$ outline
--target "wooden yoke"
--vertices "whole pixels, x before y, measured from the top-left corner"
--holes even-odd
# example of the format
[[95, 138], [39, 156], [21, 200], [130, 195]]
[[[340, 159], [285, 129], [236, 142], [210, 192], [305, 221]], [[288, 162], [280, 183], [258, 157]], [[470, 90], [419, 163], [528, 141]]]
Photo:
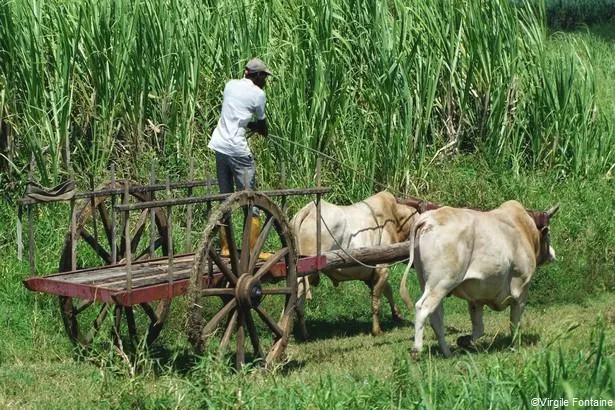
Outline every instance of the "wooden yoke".
[[419, 214], [421, 214], [427, 211], [437, 209], [443, 206], [421, 199], [417, 198], [412, 198], [404, 199], [400, 198], [396, 198], [397, 203], [409, 206], [415, 208]]

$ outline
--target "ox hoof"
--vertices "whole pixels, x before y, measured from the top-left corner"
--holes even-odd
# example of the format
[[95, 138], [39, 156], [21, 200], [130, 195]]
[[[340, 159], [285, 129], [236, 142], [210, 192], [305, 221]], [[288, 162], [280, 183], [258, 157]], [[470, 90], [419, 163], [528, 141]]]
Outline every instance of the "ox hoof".
[[421, 352], [416, 350], [417, 349], [411, 349], [410, 352], [410, 359], [416, 362], [420, 361], [421, 359]]
[[397, 323], [400, 323], [405, 321], [405, 319], [403, 315], [396, 309], [396, 310], [392, 315], [392, 320]]
[[466, 335], [459, 337], [457, 340], [457, 345], [462, 348], [465, 349], [472, 350], [476, 350], [476, 347], [471, 335]]

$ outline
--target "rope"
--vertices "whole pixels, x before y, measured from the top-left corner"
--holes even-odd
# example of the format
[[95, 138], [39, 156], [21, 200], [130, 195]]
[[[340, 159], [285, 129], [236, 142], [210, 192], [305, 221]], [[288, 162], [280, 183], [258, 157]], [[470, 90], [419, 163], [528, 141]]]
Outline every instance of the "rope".
[[[321, 216], [321, 220], [326, 229], [335, 243], [338, 247], [341, 252], [358, 264], [366, 268], [375, 269], [382, 265], [387, 265], [390, 267], [406, 262], [410, 259], [409, 257], [399, 261], [389, 264], [369, 265], [362, 262], [354, 257], [345, 250], [342, 246], [335, 238], [335, 237], [326, 223], [322, 215]], [[313, 201], [315, 205], [317, 201]]]
[[[382, 183], [372, 178], [368, 177], [365, 173], [358, 170], [327, 154], [323, 153], [323, 152], [289, 139], [277, 136], [272, 134], [268, 134], [268, 138], [273, 138], [272, 142], [273, 142], [287, 154], [289, 155], [288, 150], [279, 142], [274, 140], [275, 139], [293, 144], [299, 147], [307, 150], [327, 159], [352, 171], [357, 174], [361, 175], [366, 179], [378, 186], [390, 191], [398, 196], [403, 196], [404, 194], [392, 188], [388, 185]], [[417, 195], [418, 195], [418, 190], [412, 181], [409, 181], [413, 186]]]
[[[288, 154], [289, 154], [288, 150], [279, 142], [274, 139], [285, 141], [307, 150], [349, 169], [356, 173], [361, 175], [372, 182], [376, 185], [388, 190], [398, 195], [404, 195], [387, 185], [381, 183], [372, 178], [367, 177], [364, 173], [340, 161], [335, 158], [320, 151], [294, 141], [281, 137], [272, 134], [268, 134], [268, 138], [274, 138], [271, 141]], [[374, 269], [378, 268], [378, 265], [369, 265], [362, 262], [351, 255], [335, 238], [335, 237], [326, 223], [322, 215], [320, 219], [333, 240], [341, 252], [358, 264], [369, 269]], [[389, 264], [383, 264], [390, 267], [409, 261], [409, 257], [402, 260]], [[376, 222], [380, 230], [381, 228], [376, 221]], [[314, 199], [314, 204], [317, 204]], [[417, 190], [415, 185], [414, 188]]]

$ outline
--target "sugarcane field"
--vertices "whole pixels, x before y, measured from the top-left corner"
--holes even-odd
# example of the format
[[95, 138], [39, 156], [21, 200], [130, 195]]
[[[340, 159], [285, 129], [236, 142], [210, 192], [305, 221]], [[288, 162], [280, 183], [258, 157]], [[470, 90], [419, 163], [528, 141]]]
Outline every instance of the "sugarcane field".
[[347, 0], [262, 1], [127, 0], [0, 0], [0, 408], [15, 409], [452, 409], [615, 408], [615, 0], [437, 0], [422, 2]]

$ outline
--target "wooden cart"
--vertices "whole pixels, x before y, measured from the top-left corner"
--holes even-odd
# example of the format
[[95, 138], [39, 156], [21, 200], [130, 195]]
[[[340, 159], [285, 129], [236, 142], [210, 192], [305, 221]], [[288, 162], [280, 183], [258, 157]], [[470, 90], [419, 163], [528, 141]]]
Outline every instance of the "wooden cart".
[[[198, 352], [214, 348], [222, 355], [233, 354], [237, 366], [256, 359], [268, 364], [275, 362], [285, 350], [292, 330], [298, 278], [326, 268], [351, 266], [357, 263], [387, 263], [408, 257], [408, 244], [330, 252], [307, 257], [297, 255], [294, 239], [284, 210], [286, 198], [295, 195], [314, 196], [319, 214], [321, 197], [330, 189], [321, 186], [305, 189], [283, 189], [263, 192], [243, 191], [230, 194], [212, 194], [210, 181], [140, 185], [112, 178], [112, 182], [97, 190], [75, 193], [71, 200], [71, 223], [60, 254], [58, 273], [46, 276], [35, 275], [35, 244], [33, 226], [33, 208], [49, 201], [41, 201], [27, 196], [20, 200], [20, 222], [25, 209], [28, 219], [28, 257], [32, 276], [23, 281], [28, 289], [59, 297], [62, 318], [69, 337], [76, 345], [90, 347], [105, 326], [111, 330], [112, 340], [120, 346], [152, 343], [158, 336], [167, 318], [172, 298], [183, 295], [188, 297], [186, 332], [189, 340]], [[174, 253], [172, 207], [185, 206], [185, 248], [191, 250], [192, 206], [203, 205], [208, 216], [196, 253]], [[246, 246], [253, 235], [251, 220], [254, 215], [260, 220], [256, 242]], [[229, 255], [221, 255], [220, 237], [222, 231], [228, 239]], [[193, 196], [193, 189], [207, 187], [207, 193], [202, 196]], [[154, 194], [164, 190], [169, 198], [156, 200]], [[171, 198], [170, 193], [186, 190], [188, 194]], [[252, 347], [248, 355], [244, 346], [248, 339]], [[260, 257], [264, 250], [269, 253], [266, 259]], [[92, 268], [83, 268], [85, 259]]]

